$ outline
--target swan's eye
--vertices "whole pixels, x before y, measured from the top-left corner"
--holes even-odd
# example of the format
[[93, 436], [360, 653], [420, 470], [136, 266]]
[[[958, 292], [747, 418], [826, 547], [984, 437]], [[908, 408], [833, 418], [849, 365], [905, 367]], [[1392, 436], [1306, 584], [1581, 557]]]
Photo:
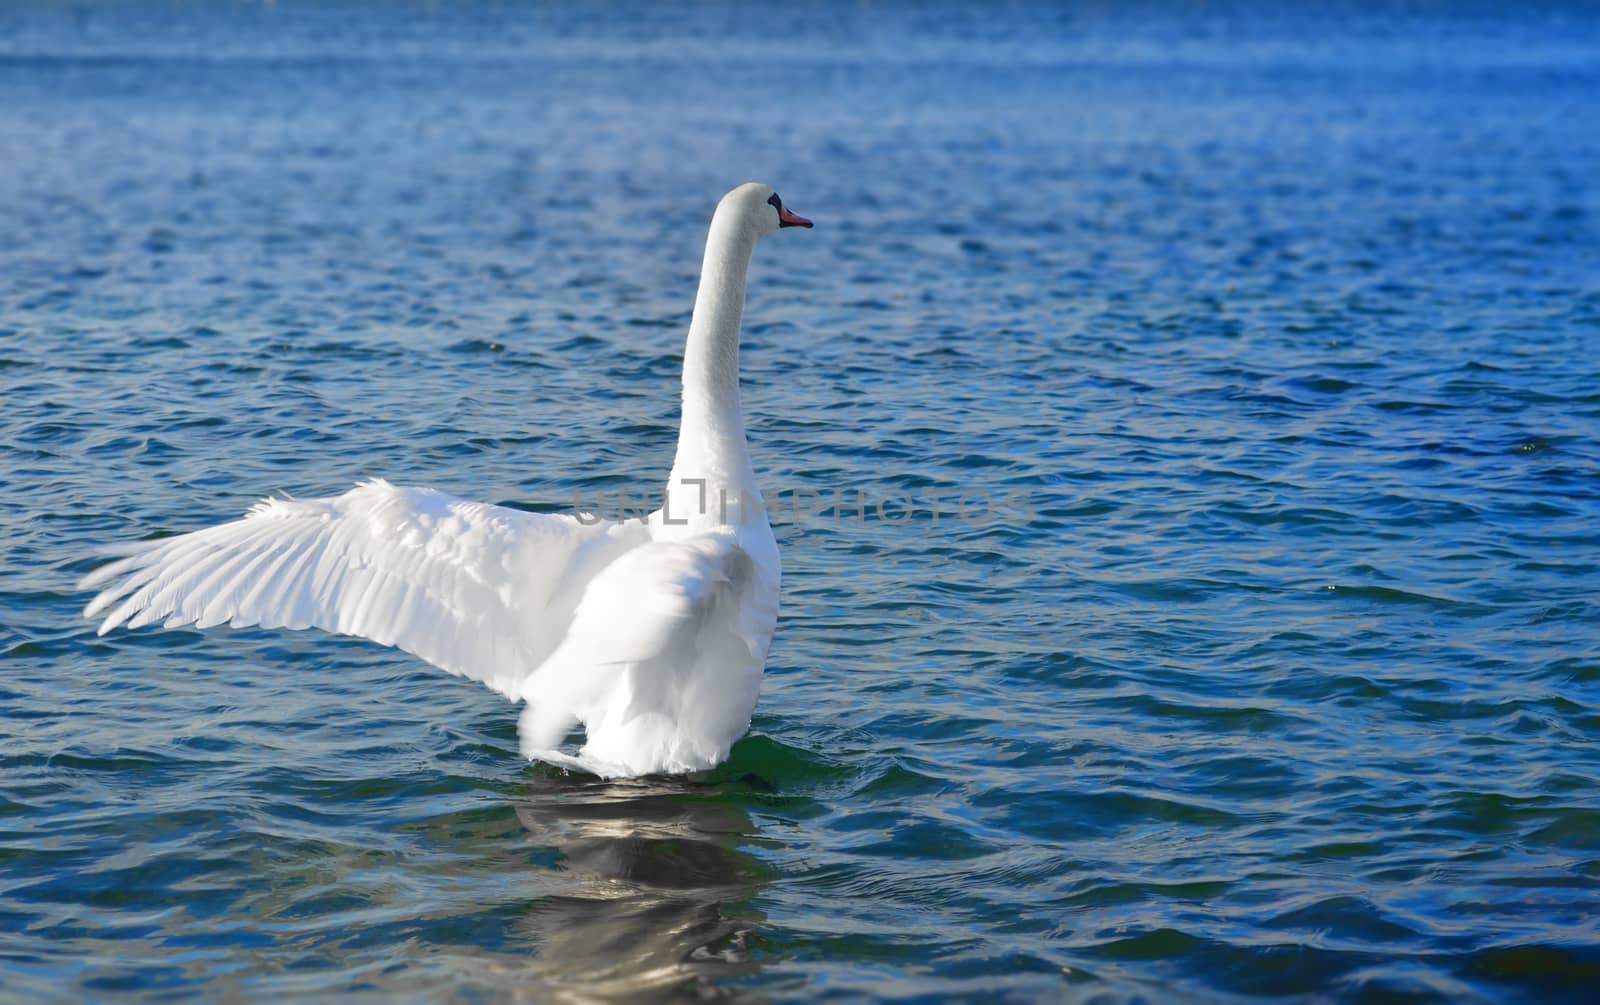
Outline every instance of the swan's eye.
[[775, 193], [767, 200], [769, 204], [773, 206], [781, 212], [782, 208], [781, 198]]

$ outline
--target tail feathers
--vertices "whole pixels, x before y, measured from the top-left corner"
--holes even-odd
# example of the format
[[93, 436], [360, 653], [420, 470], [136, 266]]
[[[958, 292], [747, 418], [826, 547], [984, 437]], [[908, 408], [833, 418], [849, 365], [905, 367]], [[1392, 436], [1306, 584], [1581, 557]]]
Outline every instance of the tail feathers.
[[638, 777], [638, 773], [624, 766], [610, 763], [593, 757], [581, 752], [575, 755], [565, 753], [558, 750], [535, 750], [525, 752], [530, 761], [537, 761], [567, 770], [596, 775], [604, 779], [612, 779]]
[[523, 756], [530, 760], [547, 760], [542, 755], [552, 751], [561, 744], [570, 730], [579, 721], [576, 716], [556, 702], [528, 701], [519, 717], [519, 745]]

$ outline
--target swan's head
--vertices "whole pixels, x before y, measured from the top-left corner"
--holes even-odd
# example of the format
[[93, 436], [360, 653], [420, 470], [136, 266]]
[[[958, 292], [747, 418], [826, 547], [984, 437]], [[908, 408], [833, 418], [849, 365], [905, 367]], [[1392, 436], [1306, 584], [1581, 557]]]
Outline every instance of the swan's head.
[[714, 219], [720, 220], [725, 218], [739, 226], [749, 230], [758, 239], [785, 227], [813, 227], [811, 221], [790, 211], [771, 187], [760, 183], [750, 182], [733, 189], [719, 203]]

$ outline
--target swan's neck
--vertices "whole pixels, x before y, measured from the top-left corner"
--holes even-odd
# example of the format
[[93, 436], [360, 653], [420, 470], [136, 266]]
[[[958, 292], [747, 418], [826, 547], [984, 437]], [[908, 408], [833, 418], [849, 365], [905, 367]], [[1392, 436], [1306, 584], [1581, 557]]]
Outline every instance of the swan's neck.
[[[739, 339], [747, 273], [755, 241], [754, 235], [719, 213], [712, 221], [684, 356], [681, 424], [677, 452], [668, 486], [669, 516], [691, 518], [696, 526], [739, 521], [721, 519], [727, 509], [719, 503], [721, 493], [741, 498], [740, 510], [760, 505], [748, 452], [739, 392]], [[699, 486], [684, 486], [684, 480], [704, 479], [707, 505], [701, 507]]]

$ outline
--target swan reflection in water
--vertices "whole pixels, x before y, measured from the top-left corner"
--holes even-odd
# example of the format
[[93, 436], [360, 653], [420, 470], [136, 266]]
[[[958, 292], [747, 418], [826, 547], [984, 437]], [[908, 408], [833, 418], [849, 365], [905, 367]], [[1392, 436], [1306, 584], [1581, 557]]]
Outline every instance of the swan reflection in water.
[[661, 776], [609, 781], [583, 775], [565, 775], [552, 769], [535, 775], [516, 813], [535, 843], [559, 853], [548, 894], [541, 896], [521, 924], [537, 951], [532, 965], [553, 991], [566, 990], [582, 996], [667, 996], [710, 991], [718, 980], [756, 972], [748, 950], [762, 916], [746, 905], [764, 880], [764, 866], [739, 846], [750, 843], [755, 829], [747, 812], [733, 802], [749, 791], [744, 782]]

